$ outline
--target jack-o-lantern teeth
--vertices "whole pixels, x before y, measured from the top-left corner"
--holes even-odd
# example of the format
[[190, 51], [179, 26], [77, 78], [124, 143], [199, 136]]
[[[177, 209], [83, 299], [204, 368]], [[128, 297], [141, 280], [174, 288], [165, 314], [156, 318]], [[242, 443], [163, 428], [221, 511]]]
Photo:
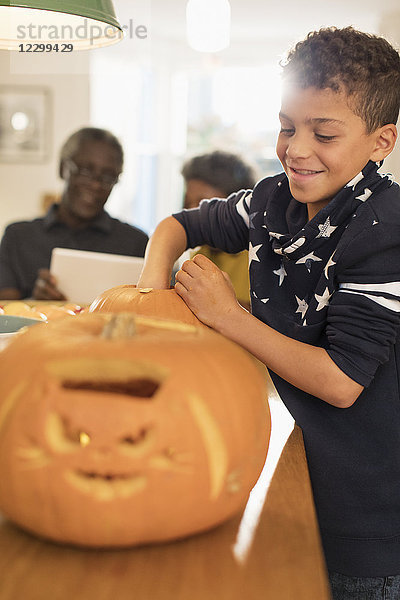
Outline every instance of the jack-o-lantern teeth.
[[76, 471], [68, 471], [63, 475], [68, 483], [83, 494], [88, 495], [99, 501], [111, 501], [117, 499], [125, 499], [144, 490], [147, 485], [147, 478], [142, 475], [121, 475], [109, 473], [103, 474], [94, 472]]
[[86, 432], [76, 427], [71, 425], [67, 419], [62, 417], [57, 413], [52, 412], [47, 415], [45, 426], [45, 437], [51, 449], [58, 453], [68, 453], [72, 451], [76, 451], [83, 447], [87, 446], [91, 440], [90, 435]]

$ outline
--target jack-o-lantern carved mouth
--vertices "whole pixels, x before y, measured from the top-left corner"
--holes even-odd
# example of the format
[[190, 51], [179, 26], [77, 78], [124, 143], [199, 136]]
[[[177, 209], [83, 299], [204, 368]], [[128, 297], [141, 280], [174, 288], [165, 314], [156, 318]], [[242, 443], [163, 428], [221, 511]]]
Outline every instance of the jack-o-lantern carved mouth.
[[93, 471], [75, 470], [70, 470], [65, 473], [66, 480], [75, 488], [84, 494], [101, 501], [108, 501], [120, 498], [128, 498], [137, 493], [143, 491], [147, 484], [147, 478], [143, 475], [125, 475], [109, 473], [101, 474]]

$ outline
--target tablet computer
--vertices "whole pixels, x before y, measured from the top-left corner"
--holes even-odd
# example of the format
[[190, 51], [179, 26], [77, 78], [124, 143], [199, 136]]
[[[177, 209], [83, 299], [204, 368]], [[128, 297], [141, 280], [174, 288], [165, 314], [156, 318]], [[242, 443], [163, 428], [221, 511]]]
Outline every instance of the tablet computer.
[[85, 305], [89, 304], [103, 291], [115, 286], [125, 284], [136, 284], [141, 272], [144, 260], [143, 258], [121, 255], [61, 248], [54, 248], [52, 252], [50, 271], [57, 279], [57, 286], [69, 301]]

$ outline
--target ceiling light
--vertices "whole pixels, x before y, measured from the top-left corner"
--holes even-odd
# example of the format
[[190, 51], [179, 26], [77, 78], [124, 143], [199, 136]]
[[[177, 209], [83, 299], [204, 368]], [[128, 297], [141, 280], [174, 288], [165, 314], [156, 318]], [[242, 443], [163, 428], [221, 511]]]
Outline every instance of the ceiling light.
[[189, 45], [194, 49], [201, 52], [216, 52], [225, 48], [229, 45], [230, 37], [230, 31], [231, 9], [229, 0], [188, 0], [186, 11], [187, 37]]
[[115, 14], [111, 0], [86, 0], [85, 2], [78, 0], [0, 0], [0, 49], [13, 50], [26, 50], [27, 44], [32, 44], [30, 51], [41, 52], [41, 44], [52, 46], [61, 52], [64, 44], [72, 45], [73, 50], [94, 48], [110, 45], [122, 39], [124, 34]]

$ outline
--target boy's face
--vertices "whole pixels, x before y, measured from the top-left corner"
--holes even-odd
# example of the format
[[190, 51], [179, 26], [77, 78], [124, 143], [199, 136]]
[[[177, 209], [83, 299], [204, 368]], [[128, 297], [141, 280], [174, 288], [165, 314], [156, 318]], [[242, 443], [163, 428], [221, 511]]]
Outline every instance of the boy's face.
[[363, 168], [369, 160], [381, 160], [376, 151], [379, 130], [367, 135], [365, 123], [349, 108], [346, 95], [342, 93], [336, 93], [329, 89], [320, 90], [315, 88], [292, 88], [283, 95], [280, 115], [281, 127], [277, 143], [277, 154], [288, 177], [291, 193], [297, 201], [307, 204], [310, 219], [333, 198], [333, 196]]

